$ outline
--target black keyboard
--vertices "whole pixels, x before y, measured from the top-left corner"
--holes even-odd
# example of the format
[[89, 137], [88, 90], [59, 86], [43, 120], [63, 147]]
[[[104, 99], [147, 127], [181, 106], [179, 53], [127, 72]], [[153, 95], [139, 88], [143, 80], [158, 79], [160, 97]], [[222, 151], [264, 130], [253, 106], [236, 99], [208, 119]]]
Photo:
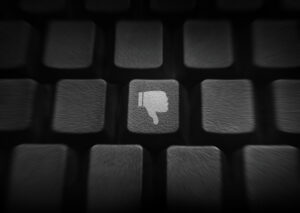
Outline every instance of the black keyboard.
[[62, 212], [198, 212], [300, 212], [300, 27], [299, 22], [300, 0], [67, 0], [0, 0], [0, 212], [47, 212], [51, 213]]

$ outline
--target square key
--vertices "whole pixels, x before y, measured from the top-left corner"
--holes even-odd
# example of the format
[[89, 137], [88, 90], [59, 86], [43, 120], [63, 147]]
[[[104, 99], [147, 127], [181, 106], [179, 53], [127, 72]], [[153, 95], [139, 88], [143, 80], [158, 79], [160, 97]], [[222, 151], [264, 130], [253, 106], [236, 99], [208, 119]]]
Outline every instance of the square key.
[[0, 24], [0, 69], [6, 70], [7, 69], [12, 69], [23, 68], [27, 65], [30, 47], [30, 42], [32, 34], [32, 29], [30, 25], [26, 22], [22, 21], [1, 21]]
[[283, 133], [294, 134], [300, 134], [300, 80], [281, 80], [277, 80], [272, 83], [273, 99], [274, 106], [275, 120], [276, 130]]
[[129, 131], [133, 133], [146, 134], [164, 134], [175, 133], [179, 128], [179, 83], [175, 80], [134, 80], [130, 82], [129, 89], [128, 117], [127, 122], [127, 127]]
[[101, 79], [73, 80], [66, 79], [60, 81], [57, 86], [54, 115], [53, 124], [53, 130], [58, 133], [71, 134], [82, 134], [97, 133], [103, 131], [105, 126], [105, 119], [106, 97], [107, 85], [105, 81]]
[[254, 64], [259, 67], [264, 68], [295, 68], [300, 67], [300, 59], [299, 61], [300, 52], [299, 22], [295, 20], [258, 20], [253, 23], [253, 50]]
[[231, 25], [226, 21], [194, 21], [190, 20], [192, 21], [187, 21], [184, 25], [184, 63], [186, 67], [196, 69], [215, 69], [228, 68], [234, 63], [232, 35], [231, 30]]
[[93, 22], [89, 21], [54, 21], [49, 24], [44, 53], [43, 63], [45, 67], [52, 69], [56, 69], [60, 70], [62, 69], [71, 70], [86, 69], [90, 68], [93, 64], [94, 51], [95, 43], [96, 26]]
[[33, 124], [34, 104], [36, 96], [37, 86], [38, 86], [36, 82], [30, 79], [23, 79], [19, 80], [9, 79], [2, 79], [0, 82], [0, 131], [21, 131], [30, 129]]
[[162, 65], [163, 61], [163, 28], [161, 22], [149, 21], [150, 22], [142, 21], [138, 21], [134, 22], [128, 21], [122, 21], [117, 24], [116, 33], [116, 39], [114, 60], [115, 66], [125, 69], [151, 69], [158, 68]]
[[250, 133], [255, 130], [255, 123], [253, 89], [252, 83], [248, 80], [218, 80], [210, 79], [202, 82], [201, 86], [202, 92], [202, 123], [204, 131], [209, 133], [222, 134], [241, 134]]

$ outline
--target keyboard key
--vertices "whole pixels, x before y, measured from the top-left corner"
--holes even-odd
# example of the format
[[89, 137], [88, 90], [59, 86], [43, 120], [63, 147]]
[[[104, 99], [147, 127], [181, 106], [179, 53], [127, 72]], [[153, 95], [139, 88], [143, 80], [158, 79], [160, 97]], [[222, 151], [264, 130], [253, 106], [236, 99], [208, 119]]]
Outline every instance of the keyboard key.
[[66, 173], [68, 148], [62, 145], [19, 145], [14, 150], [12, 157], [12, 161], [10, 181], [8, 193], [8, 210], [12, 212], [60, 212], [63, 200], [63, 190]]
[[63, 70], [70, 70], [87, 69], [91, 67], [93, 63], [93, 56], [95, 43], [95, 39], [96, 27], [94, 23], [87, 21], [61, 21], [57, 22], [52, 22], [49, 27], [48, 32], [46, 43], [45, 52], [43, 62], [46, 67], [54, 69]]
[[92, 147], [90, 153], [90, 161], [88, 174], [87, 199], [87, 204], [88, 212], [92, 213], [93, 212], [134, 212], [139, 210], [141, 204], [142, 188], [143, 157], [143, 148], [136, 145], [125, 146], [121, 145], [114, 146], [104, 145], [97, 145]]
[[174, 146], [167, 149], [167, 199], [168, 207], [176, 212], [180, 210], [184, 212], [188, 210], [215, 212], [219, 211], [221, 209], [222, 183], [222, 172], [221, 151], [215, 147], [192, 147]]
[[107, 115], [106, 111], [107, 99], [107, 84], [104, 80], [98, 79], [92, 80], [62, 80], [57, 84], [55, 104], [53, 124], [52, 128], [54, 132], [62, 134], [73, 134], [77, 135], [76, 137], [81, 134], [92, 134], [107, 133]]
[[189, 68], [200, 69], [212, 69], [225, 68], [230, 67], [233, 63], [233, 55], [232, 42], [231, 27], [229, 23], [225, 21], [187, 21], [184, 26], [184, 62], [185, 66]]
[[157, 0], [151, 0], [150, 3], [150, 9], [156, 12], [165, 12], [169, 13], [180, 12], [185, 12], [192, 11], [196, 6], [196, 0], [163, 0], [165, 1]]
[[31, 13], [51, 13], [58, 12], [64, 9], [66, 9], [66, 0], [20, 0], [19, 3], [19, 7], [24, 11]]
[[28, 130], [32, 127], [33, 123], [33, 118], [35, 95], [36, 97], [37, 83], [34, 81], [29, 79], [15, 80], [5, 79], [1, 79], [0, 82], [0, 132], [8, 132]]
[[254, 62], [256, 66], [264, 68], [294, 68], [300, 66], [300, 61], [298, 60], [300, 55], [300, 42], [298, 30], [298, 25], [297, 21], [256, 21], [253, 25], [254, 47]]
[[116, 39], [114, 60], [115, 66], [125, 69], [150, 69], [159, 68], [163, 63], [163, 28], [160, 22], [151, 21], [147, 22], [142, 21], [136, 22], [126, 21], [122, 21], [117, 24], [116, 35]]
[[253, 132], [255, 128], [255, 122], [253, 96], [253, 88], [251, 82], [248, 80], [206, 80], [201, 83], [202, 101], [202, 120], [203, 128], [206, 132], [220, 134], [241, 134], [246, 133]]
[[86, 8], [88, 11], [95, 12], [113, 13], [118, 12], [123, 12], [129, 9], [131, 1], [129, 0], [86, 0]]
[[263, 6], [263, 0], [250, 0], [252, 1], [246, 0], [218, 0], [217, 3], [219, 8], [223, 10], [230, 11], [251, 11], [259, 9]]
[[286, 211], [299, 212], [300, 183], [299, 178], [299, 156], [299, 150], [290, 146], [249, 146], [243, 149], [245, 174], [244, 173], [247, 202], [251, 211], [254, 212], [270, 212], [267, 210], [277, 210], [274, 212], [282, 211]]
[[128, 113], [128, 121], [127, 126], [130, 131], [138, 133], [167, 133], [172, 132], [177, 130], [179, 126], [179, 85], [177, 81], [173, 80], [160, 80], [156, 81], [152, 80], [134, 80], [130, 82], [129, 94]]
[[275, 111], [275, 117], [276, 129], [281, 132], [285, 133], [300, 134], [300, 110], [299, 112], [300, 106], [300, 80], [278, 80], [272, 83], [272, 87], [274, 99]]
[[299, 0], [281, 0], [283, 7], [288, 10], [295, 10], [299, 11], [300, 9], [300, 4]]
[[180, 118], [184, 112], [184, 110], [179, 111], [182, 101], [184, 90], [180, 88], [179, 83], [175, 80], [132, 80], [129, 85], [129, 95], [127, 121], [127, 132], [136, 139], [142, 136], [141, 140], [137, 140], [138, 143], [156, 144], [158, 146], [160, 141], [163, 143], [170, 141], [174, 142], [179, 139], [184, 139], [184, 133], [183, 124], [180, 123]]
[[30, 41], [32, 32], [32, 28], [27, 22], [21, 21], [0, 21], [0, 47], [1, 45], [0, 52], [0, 70], [17, 69], [22, 69], [28, 67], [28, 57], [30, 46]]

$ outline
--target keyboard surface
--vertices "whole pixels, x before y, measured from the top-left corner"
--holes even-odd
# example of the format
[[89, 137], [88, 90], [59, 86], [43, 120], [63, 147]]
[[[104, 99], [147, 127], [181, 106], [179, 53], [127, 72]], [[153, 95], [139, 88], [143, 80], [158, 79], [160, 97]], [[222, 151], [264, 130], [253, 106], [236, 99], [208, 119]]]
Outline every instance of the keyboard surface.
[[0, 5], [0, 212], [47, 212], [51, 213], [78, 212], [86, 213], [105, 212], [300, 212], [300, 1], [296, 0], [52, 0], [1, 0]]

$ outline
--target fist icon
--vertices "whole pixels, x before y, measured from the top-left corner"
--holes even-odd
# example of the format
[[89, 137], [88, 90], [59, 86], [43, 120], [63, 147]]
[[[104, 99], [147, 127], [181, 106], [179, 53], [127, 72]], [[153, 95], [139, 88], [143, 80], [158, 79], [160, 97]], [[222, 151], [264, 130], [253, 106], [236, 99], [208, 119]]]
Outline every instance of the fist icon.
[[147, 91], [145, 92], [139, 92], [138, 95], [138, 107], [144, 107], [147, 111], [148, 115], [153, 119], [153, 123], [158, 126], [159, 120], [157, 113], [163, 113], [168, 112], [168, 98], [165, 91]]

